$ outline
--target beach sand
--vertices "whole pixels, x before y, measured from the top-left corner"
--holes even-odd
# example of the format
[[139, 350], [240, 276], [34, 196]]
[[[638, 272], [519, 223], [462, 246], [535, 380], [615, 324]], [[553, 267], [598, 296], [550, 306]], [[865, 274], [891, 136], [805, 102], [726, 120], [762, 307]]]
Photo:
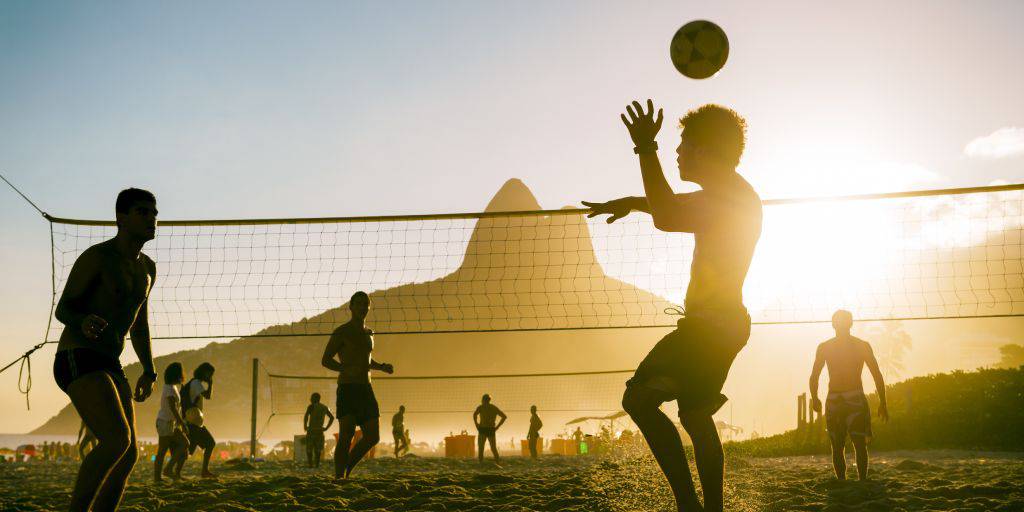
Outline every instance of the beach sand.
[[[216, 464], [220, 477], [216, 482], [194, 479], [179, 483], [152, 484], [152, 463], [140, 463], [133, 473], [121, 510], [244, 511], [300, 510], [479, 511], [569, 510], [578, 511], [653, 511], [674, 510], [666, 483], [649, 455], [629, 457], [599, 458], [546, 456], [536, 463], [522, 458], [504, 458], [500, 468], [488, 463], [482, 466], [473, 461], [410, 457], [400, 460], [385, 458], [368, 461], [358, 468], [355, 480], [339, 485], [331, 480], [327, 463], [319, 471], [296, 467], [289, 463], [267, 462], [253, 468]], [[873, 455], [872, 480], [839, 482], [831, 476], [828, 457], [792, 457], [769, 459], [727, 459], [726, 510], [748, 511], [829, 510], [853, 511], [914, 510], [1003, 511], [1024, 510], [1024, 454], [1005, 454], [931, 451], [923, 452], [897, 452]], [[69, 463], [0, 464], [0, 510], [63, 510], [77, 466]], [[189, 461], [185, 474], [196, 475], [198, 464]]]

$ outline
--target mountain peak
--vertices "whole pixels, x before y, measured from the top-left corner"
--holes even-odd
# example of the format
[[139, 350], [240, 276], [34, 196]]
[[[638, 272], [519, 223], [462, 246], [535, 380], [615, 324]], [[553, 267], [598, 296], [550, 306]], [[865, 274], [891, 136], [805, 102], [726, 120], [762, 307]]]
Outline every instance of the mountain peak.
[[490, 201], [485, 209], [486, 212], [497, 212], [520, 211], [540, 210], [541, 208], [537, 200], [528, 187], [519, 179], [513, 178], [506, 181]]

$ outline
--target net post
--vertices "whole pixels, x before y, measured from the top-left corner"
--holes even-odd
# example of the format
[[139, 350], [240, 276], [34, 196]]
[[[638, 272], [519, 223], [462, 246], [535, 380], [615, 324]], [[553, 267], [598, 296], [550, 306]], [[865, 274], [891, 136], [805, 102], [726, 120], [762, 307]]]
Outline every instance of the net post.
[[252, 363], [252, 386], [251, 409], [250, 452], [250, 460], [254, 462], [257, 455], [257, 414], [258, 392], [258, 372], [259, 362], [258, 358], [253, 358]]

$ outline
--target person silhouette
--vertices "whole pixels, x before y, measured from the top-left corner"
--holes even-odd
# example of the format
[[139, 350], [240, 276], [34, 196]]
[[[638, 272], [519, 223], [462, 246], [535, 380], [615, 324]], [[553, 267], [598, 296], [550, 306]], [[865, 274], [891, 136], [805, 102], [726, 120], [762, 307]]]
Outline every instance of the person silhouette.
[[392, 416], [392, 430], [394, 445], [394, 454], [396, 458], [400, 457], [403, 451], [408, 452], [408, 443], [405, 436], [404, 419], [404, 415], [406, 410], [404, 405], [400, 405], [399, 410]]
[[[172, 362], [164, 369], [164, 385], [156, 418], [156, 428], [158, 435], [158, 441], [157, 452], [154, 459], [154, 481], [160, 482], [164, 476], [180, 481], [182, 468], [187, 457], [189, 441], [187, 434], [187, 425], [180, 409], [180, 389], [184, 381], [184, 371], [180, 362]], [[169, 451], [171, 455], [171, 459], [166, 468], [163, 468], [165, 456]]]
[[531, 414], [530, 423], [527, 437], [529, 450], [531, 458], [537, 459], [538, 455], [538, 442], [540, 437], [539, 430], [543, 427], [543, 423], [537, 413], [537, 405], [532, 405], [530, 410]]
[[[481, 404], [476, 409], [473, 414], [473, 420], [478, 432], [478, 459], [482, 464], [485, 443], [489, 442], [495, 462], [500, 462], [500, 457], [496, 445], [496, 432], [504, 423], [507, 419], [507, 415], [497, 407], [491, 403], [491, 398], [487, 393], [482, 396]], [[494, 423], [499, 416], [501, 418], [500, 422]]]
[[825, 404], [825, 419], [830, 441], [835, 475], [840, 480], [845, 480], [846, 472], [845, 446], [848, 435], [854, 445], [859, 479], [867, 480], [868, 464], [867, 440], [871, 437], [871, 413], [863, 390], [861, 378], [864, 366], [868, 367], [874, 381], [879, 401], [878, 415], [884, 421], [888, 421], [888, 415], [884, 379], [870, 344], [851, 335], [853, 316], [849, 311], [839, 310], [833, 314], [832, 323], [836, 336], [818, 345], [809, 382], [812, 409], [820, 414], [823, 406], [818, 396], [818, 386], [822, 368], [827, 365], [829, 377], [829, 389]]
[[[349, 305], [352, 316], [350, 321], [340, 326], [332, 333], [322, 357], [321, 365], [338, 373], [336, 414], [339, 426], [339, 438], [334, 457], [336, 480], [347, 479], [356, 465], [379, 441], [379, 406], [370, 381], [370, 370], [377, 370], [391, 375], [394, 370], [391, 364], [378, 362], [372, 359], [371, 354], [374, 347], [373, 331], [365, 326], [365, 320], [370, 310], [370, 298], [364, 291], [356, 291], [350, 299]], [[353, 447], [351, 442], [357, 425], [363, 434]]]
[[[335, 419], [328, 407], [321, 403], [321, 394], [313, 393], [310, 398], [310, 403], [304, 415], [303, 422], [303, 428], [306, 435], [306, 446], [307, 466], [313, 468], [319, 468], [325, 443], [324, 431], [329, 430]], [[327, 424], [323, 423], [325, 417], [329, 418]]]
[[628, 130], [638, 157], [646, 197], [626, 197], [602, 203], [582, 202], [593, 210], [588, 217], [607, 214], [609, 224], [635, 211], [650, 213], [655, 228], [661, 231], [693, 233], [695, 241], [690, 279], [684, 302], [684, 316], [677, 322], [677, 329], [660, 340], [639, 365], [624, 394], [622, 404], [645, 437], [674, 494], [678, 510], [702, 510], [689, 469], [680, 436], [672, 422], [658, 407], [671, 399], [677, 401], [681, 423], [691, 437], [706, 510], [719, 511], [723, 509], [724, 454], [712, 416], [728, 399], [720, 393], [735, 357], [749, 338], [751, 321], [742, 299], [742, 288], [761, 231], [762, 209], [760, 198], [749, 183], [735, 171], [745, 144], [745, 120], [732, 110], [716, 105], [705, 105], [686, 114], [680, 121], [682, 132], [676, 151], [680, 179], [700, 185], [700, 191], [675, 195], [667, 181], [658, 158], [656, 136], [663, 122], [663, 112], [659, 109], [655, 118], [653, 101], [648, 100], [646, 113], [639, 102], [633, 102], [620, 117]]
[[[121, 501], [127, 480], [139, 456], [133, 401], [143, 402], [151, 395], [157, 378], [152, 355], [148, 315], [148, 300], [156, 275], [156, 263], [141, 251], [144, 244], [155, 237], [157, 221], [156, 198], [151, 192], [130, 187], [118, 193], [115, 205], [117, 232], [115, 237], [87, 248], [75, 261], [55, 310], [55, 318], [65, 326], [59, 339], [53, 369], [56, 385], [67, 394], [79, 415], [98, 440], [97, 445], [83, 458], [71, 496], [70, 510], [115, 510]], [[119, 361], [128, 333], [143, 370], [133, 391]]]

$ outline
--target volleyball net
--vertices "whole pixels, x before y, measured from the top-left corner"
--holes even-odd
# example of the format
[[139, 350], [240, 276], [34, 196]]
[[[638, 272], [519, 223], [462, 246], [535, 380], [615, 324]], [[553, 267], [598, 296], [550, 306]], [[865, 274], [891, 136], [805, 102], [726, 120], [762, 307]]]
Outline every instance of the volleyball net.
[[[197, 339], [325, 335], [348, 319], [347, 300], [357, 289], [371, 293], [371, 324], [379, 334], [654, 327], [675, 325], [672, 306], [683, 302], [694, 244], [692, 235], [657, 231], [646, 214], [636, 213], [609, 225], [602, 218], [586, 219], [587, 210], [562, 210], [346, 218], [161, 221], [156, 238], [143, 249], [157, 262], [157, 280], [148, 304], [153, 339]], [[847, 308], [860, 320], [1015, 316], [1024, 314], [1024, 273], [1021, 259], [1024, 185], [1000, 186], [832, 198], [765, 201], [764, 228], [744, 290], [745, 301], [755, 323], [796, 323], [828, 321], [835, 308]], [[113, 222], [46, 217], [51, 221], [54, 300], [58, 299], [73, 263], [83, 250], [116, 234]], [[58, 340], [63, 325], [52, 321], [46, 340]]]

